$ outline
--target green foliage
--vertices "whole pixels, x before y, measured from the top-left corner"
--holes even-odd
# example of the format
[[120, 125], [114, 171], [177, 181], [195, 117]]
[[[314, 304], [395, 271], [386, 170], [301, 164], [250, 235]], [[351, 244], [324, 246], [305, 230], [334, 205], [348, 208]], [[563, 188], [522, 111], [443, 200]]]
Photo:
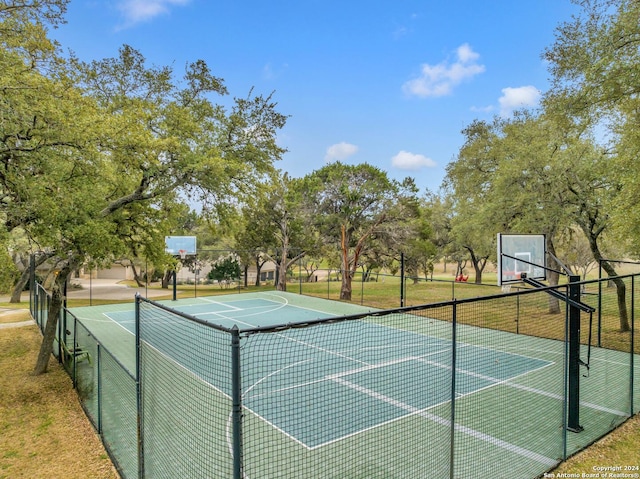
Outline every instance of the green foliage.
[[217, 281], [221, 283], [229, 283], [230, 281], [239, 279], [241, 274], [241, 269], [238, 260], [234, 257], [230, 256], [217, 261], [213, 265], [213, 267], [208, 274], [208, 279]]
[[19, 277], [20, 273], [13, 261], [13, 260], [6, 247], [0, 242], [0, 293], [6, 293], [10, 291], [17, 278]]
[[636, 207], [640, 199], [637, 170], [640, 166], [640, 134], [637, 126], [640, 121], [640, 77], [637, 72], [640, 61], [640, 2], [628, 0], [595, 0], [587, 2], [578, 2], [582, 10], [570, 21], [558, 27], [555, 43], [545, 50], [545, 57], [549, 63], [554, 86], [545, 97], [545, 108], [559, 118], [576, 122], [582, 130], [591, 130], [598, 136], [606, 151], [607, 175], [616, 179], [615, 197], [606, 213], [614, 222], [619, 240], [625, 243], [631, 242], [632, 253], [636, 255], [640, 252], [640, 213]]
[[342, 299], [351, 299], [351, 280], [357, 268], [365, 261], [379, 265], [386, 261], [390, 265], [393, 258], [381, 258], [381, 250], [395, 250], [399, 255], [407, 238], [413, 235], [418, 208], [418, 203], [415, 197], [416, 189], [412, 180], [408, 179], [401, 183], [389, 179], [385, 172], [369, 164], [347, 165], [336, 161], [306, 176], [300, 183], [300, 189], [306, 193], [301, 199], [304, 203], [305, 214], [309, 221], [317, 230], [324, 244], [338, 249], [343, 279]]
[[[163, 238], [179, 225], [185, 196], [203, 201], [210, 212], [224, 213], [251, 195], [258, 180], [273, 171], [272, 163], [285, 151], [275, 143], [276, 132], [286, 123], [286, 116], [277, 112], [273, 98], [250, 94], [246, 98], [236, 99], [229, 113], [211, 101], [212, 95], [228, 93], [221, 79], [214, 76], [204, 61], [198, 60], [187, 65], [181, 80], [170, 67], [148, 67], [142, 54], [129, 46], [122, 46], [117, 57], [85, 63], [74, 57], [66, 59], [59, 55], [55, 44], [47, 38], [47, 27], [61, 23], [68, 1], [35, 1], [0, 4], [0, 86], [0, 116], [0, 211], [7, 233], [20, 228], [31, 241], [32, 248], [50, 252], [61, 271], [56, 280], [58, 290], [74, 270], [89, 261], [94, 265], [107, 264], [123, 257], [146, 257], [158, 268], [170, 261], [163, 252]], [[41, 352], [41, 363], [46, 370], [47, 351]], [[50, 349], [49, 331], [45, 331], [45, 342]], [[53, 302], [51, 308], [55, 312], [60, 305]]]

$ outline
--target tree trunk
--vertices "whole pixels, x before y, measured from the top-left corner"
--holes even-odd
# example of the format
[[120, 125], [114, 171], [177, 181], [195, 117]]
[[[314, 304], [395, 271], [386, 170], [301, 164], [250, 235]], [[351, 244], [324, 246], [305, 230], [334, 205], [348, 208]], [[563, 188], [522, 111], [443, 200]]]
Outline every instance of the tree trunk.
[[[350, 264], [348, 254], [348, 244], [349, 244], [346, 227], [342, 224], [341, 231], [341, 263], [342, 275], [340, 297], [341, 300], [351, 301], [352, 295], [352, 277]], [[354, 265], [358, 262], [354, 260]]]
[[261, 273], [261, 269], [264, 263], [259, 259], [261, 258], [256, 258], [255, 261], [256, 271], [256, 275], [255, 286], [257, 287], [261, 286], [261, 281], [260, 277]]
[[488, 256], [482, 257], [477, 257], [473, 249], [468, 246], [464, 247], [469, 251], [472, 263], [475, 273], [475, 284], [482, 284], [482, 274], [487, 262]]
[[16, 284], [14, 286], [10, 299], [9, 303], [19, 303], [21, 300], [21, 295], [25, 287], [29, 280], [30, 274], [30, 270], [28, 266], [22, 273]]
[[626, 332], [631, 331], [626, 303], [626, 287], [624, 280], [620, 279], [614, 267], [608, 262], [604, 260], [598, 246], [597, 239], [602, 228], [598, 231], [593, 231], [593, 227], [588, 227], [580, 225], [587, 236], [591, 250], [595, 260], [599, 262], [611, 280], [616, 285], [617, 293], [617, 299], [620, 321], [620, 332]]
[[283, 254], [280, 261], [278, 265], [278, 275], [276, 289], [283, 292], [287, 290], [287, 280], [286, 276], [287, 268], [287, 259], [285, 254]]
[[631, 330], [628, 316], [626, 301], [626, 285], [623, 279], [619, 278], [613, 266], [608, 261], [602, 261], [601, 263], [603, 268], [612, 279], [610, 280], [616, 285], [617, 295], [617, 301], [620, 318], [620, 332], [628, 332]]
[[[555, 247], [552, 240], [549, 235], [549, 239], [547, 243], [547, 248], [551, 255], [549, 258], [549, 266], [551, 269], [548, 273], [548, 281], [551, 286], [557, 286], [559, 283], [559, 278], [560, 276], [558, 272], [553, 270], [559, 270], [560, 266], [557, 263], [554, 258], [556, 255]], [[557, 314], [561, 313], [560, 300], [550, 295], [548, 295], [549, 314]]]
[[162, 278], [161, 283], [161, 288], [164, 289], [168, 289], [169, 285], [170, 282], [173, 276], [174, 271], [172, 270], [166, 270]]
[[74, 267], [74, 263], [68, 260], [56, 277], [52, 289], [52, 296], [49, 306], [46, 325], [43, 334], [43, 338], [34, 370], [34, 375], [39, 375], [47, 372], [49, 360], [53, 351], [53, 345], [56, 334], [59, 317], [63, 306], [64, 296], [64, 288]]
[[144, 282], [142, 282], [139, 274], [132, 260], [130, 262], [134, 277], [134, 281], [135, 281], [138, 287], [143, 287], [145, 286]]
[[340, 296], [341, 300], [351, 301], [352, 295], [352, 276], [351, 272], [347, 270], [342, 274], [342, 278]]

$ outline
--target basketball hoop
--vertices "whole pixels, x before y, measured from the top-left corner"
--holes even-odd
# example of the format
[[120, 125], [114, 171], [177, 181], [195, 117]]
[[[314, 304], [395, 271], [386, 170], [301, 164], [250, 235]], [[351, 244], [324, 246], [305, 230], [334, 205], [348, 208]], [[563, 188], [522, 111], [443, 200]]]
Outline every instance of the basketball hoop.
[[184, 261], [186, 258], [187, 254], [187, 250], [181, 249], [179, 251], [178, 249], [179, 256], [182, 261]]
[[505, 284], [507, 285], [502, 285], [502, 293], [504, 293], [505, 294], [510, 292], [511, 290], [511, 285], [509, 284]]

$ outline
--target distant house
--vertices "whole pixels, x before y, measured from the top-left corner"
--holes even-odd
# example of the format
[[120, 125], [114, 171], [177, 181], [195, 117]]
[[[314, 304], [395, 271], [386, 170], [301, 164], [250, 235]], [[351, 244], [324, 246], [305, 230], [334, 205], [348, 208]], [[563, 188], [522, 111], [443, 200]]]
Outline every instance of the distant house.
[[[260, 281], [265, 282], [274, 281], [277, 265], [272, 262], [268, 262], [263, 265], [260, 274]], [[177, 274], [177, 282], [195, 282], [196, 278], [196, 274], [187, 268], [181, 268]], [[201, 269], [198, 273], [197, 278], [198, 282], [205, 282], [208, 274], [212, 269], [211, 265], [207, 264], [201, 268]], [[247, 273], [247, 284], [254, 285], [256, 281], [257, 271], [254, 264], [249, 267]]]
[[86, 267], [81, 268], [77, 275], [79, 278], [86, 279], [106, 279], [121, 280], [121, 281], [134, 279], [133, 269], [128, 261], [121, 261], [123, 262], [113, 263], [109, 268], [104, 268], [90, 269]]

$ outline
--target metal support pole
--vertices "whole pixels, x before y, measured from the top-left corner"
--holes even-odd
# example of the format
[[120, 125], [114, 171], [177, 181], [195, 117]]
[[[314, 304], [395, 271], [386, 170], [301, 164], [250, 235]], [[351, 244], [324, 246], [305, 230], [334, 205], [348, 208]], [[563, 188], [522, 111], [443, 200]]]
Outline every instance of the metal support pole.
[[404, 254], [405, 253], [401, 253], [400, 262], [401, 262], [400, 275], [400, 282], [401, 280], [400, 289], [400, 307], [404, 307], [405, 305], [405, 278], [404, 280], [405, 275]]
[[[567, 427], [569, 431], [576, 432], [580, 432], [584, 429], [579, 423], [580, 369], [580, 310], [573, 304], [569, 303], [569, 353], [568, 376], [568, 418]], [[580, 276], [570, 274], [569, 279], [568, 291], [569, 299], [579, 303], [580, 300]]]
[[35, 290], [36, 286], [35, 279], [35, 255], [31, 253], [30, 257], [29, 270], [29, 282], [30, 312], [35, 319], [35, 311], [34, 307], [35, 303], [35, 296], [36, 292]]
[[65, 349], [62, 345], [66, 346], [67, 330], [67, 319], [68, 303], [67, 299], [69, 278], [68, 277], [64, 284], [63, 289], [63, 298], [62, 313], [60, 318], [61, 322], [59, 332], [59, 361], [62, 362], [64, 361], [63, 354], [65, 353]]
[[102, 370], [101, 357], [101, 347], [100, 343], [97, 343], [97, 362], [96, 366], [97, 372], [97, 428], [100, 435], [103, 433], [102, 426], [102, 376], [101, 368]]
[[599, 260], [598, 283], [598, 308], [597, 341], [597, 346], [601, 348], [601, 338], [602, 304], [602, 260]]
[[451, 375], [451, 392], [450, 397], [451, 411], [450, 418], [451, 425], [450, 436], [450, 469], [449, 478], [454, 479], [454, 469], [455, 459], [454, 455], [455, 447], [455, 410], [456, 388], [456, 372], [457, 334], [456, 330], [457, 320], [457, 304], [454, 300], [452, 315], [452, 336]]
[[175, 301], [177, 300], [177, 272], [175, 269], [173, 272], [173, 294], [172, 298], [174, 302]]
[[[74, 353], [73, 358], [73, 389], [77, 389], [78, 384], [77, 377], [77, 358]], [[72, 350], [75, 351], [77, 344], [77, 338], [78, 320], [74, 315], [74, 319], [73, 342], [73, 346]]]
[[565, 302], [564, 340], [563, 363], [563, 390], [562, 413], [562, 434], [563, 454], [562, 459], [566, 460], [568, 456], [567, 455], [568, 448], [567, 434], [568, 429], [567, 425], [568, 409], [568, 381], [569, 345], [569, 303]]
[[232, 430], [233, 438], [232, 442], [233, 452], [233, 479], [243, 479], [242, 466], [242, 407], [241, 386], [240, 345], [239, 328], [235, 324], [231, 331], [232, 337], [231, 345], [232, 363]]
[[144, 448], [143, 425], [143, 421], [142, 402], [143, 404], [141, 381], [141, 340], [140, 317], [140, 296], [136, 293], [135, 300], [135, 328], [136, 350], [136, 371], [135, 375], [136, 387], [137, 431], [138, 473], [138, 479], [144, 479], [145, 475], [144, 466]]
[[634, 343], [635, 339], [634, 337], [635, 325], [635, 276], [631, 276], [631, 313], [630, 352], [630, 416], [633, 416], [635, 411], [634, 408], [634, 354], [635, 347]]

